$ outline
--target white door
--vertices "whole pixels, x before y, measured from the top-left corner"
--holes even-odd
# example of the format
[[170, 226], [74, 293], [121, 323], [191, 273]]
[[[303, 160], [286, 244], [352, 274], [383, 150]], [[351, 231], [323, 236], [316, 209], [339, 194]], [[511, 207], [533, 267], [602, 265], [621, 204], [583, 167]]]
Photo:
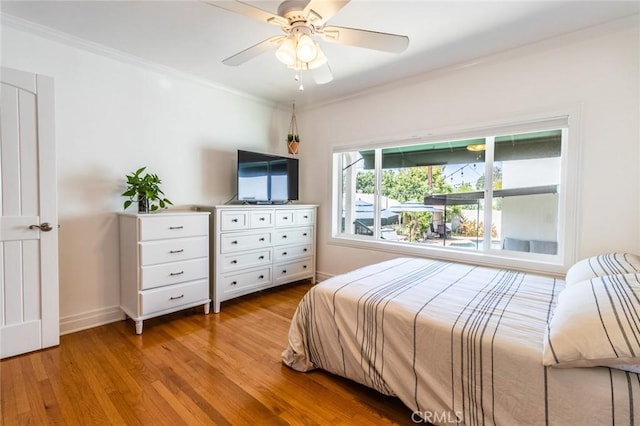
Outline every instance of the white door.
[[57, 203], [54, 131], [54, 107], [53, 80], [47, 77], [1, 67], [0, 74], [0, 189], [0, 359], [59, 344], [58, 248]]

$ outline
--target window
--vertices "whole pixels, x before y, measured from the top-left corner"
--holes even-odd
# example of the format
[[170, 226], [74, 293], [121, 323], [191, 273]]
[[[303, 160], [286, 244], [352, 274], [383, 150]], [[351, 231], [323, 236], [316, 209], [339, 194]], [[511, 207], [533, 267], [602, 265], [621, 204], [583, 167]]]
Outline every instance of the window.
[[411, 252], [468, 253], [497, 257], [506, 257], [560, 264], [565, 243], [564, 230], [563, 170], [567, 135], [567, 118], [487, 131], [479, 137], [467, 137], [405, 143], [392, 143], [382, 146], [334, 151], [336, 222], [334, 226], [334, 237], [356, 241], [394, 244], [394, 251], [402, 251], [402, 247], [411, 247]]

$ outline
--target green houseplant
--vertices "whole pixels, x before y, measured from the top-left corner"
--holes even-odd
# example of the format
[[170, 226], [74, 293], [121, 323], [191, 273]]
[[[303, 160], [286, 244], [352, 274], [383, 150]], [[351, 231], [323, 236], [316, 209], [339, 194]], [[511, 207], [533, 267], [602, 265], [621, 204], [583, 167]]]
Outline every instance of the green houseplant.
[[159, 186], [161, 182], [160, 178], [155, 174], [148, 173], [141, 175], [146, 169], [146, 166], [140, 168], [133, 173], [126, 176], [127, 180], [127, 186], [126, 191], [121, 195], [129, 198], [124, 203], [125, 211], [134, 201], [138, 201], [138, 211], [141, 212], [155, 211], [161, 208], [163, 209], [173, 204], [170, 200], [164, 197], [164, 193]]

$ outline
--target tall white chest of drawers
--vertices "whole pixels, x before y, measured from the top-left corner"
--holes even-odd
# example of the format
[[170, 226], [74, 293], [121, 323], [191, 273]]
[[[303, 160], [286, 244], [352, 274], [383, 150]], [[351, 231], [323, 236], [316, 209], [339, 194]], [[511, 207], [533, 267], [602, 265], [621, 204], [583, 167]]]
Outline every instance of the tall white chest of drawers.
[[120, 233], [121, 300], [120, 306], [124, 313], [135, 321], [137, 335], [143, 332], [143, 320], [199, 305], [203, 305], [205, 314], [209, 313], [211, 299], [209, 293], [209, 212], [169, 211], [160, 213], [142, 214], [121, 213], [119, 217]]
[[316, 258], [316, 205], [288, 205], [260, 205], [254, 206], [232, 205], [216, 206], [212, 208], [213, 235], [212, 242], [212, 270], [213, 281], [212, 292], [214, 312], [219, 312], [221, 302], [243, 295], [303, 279], [311, 278], [315, 284]]

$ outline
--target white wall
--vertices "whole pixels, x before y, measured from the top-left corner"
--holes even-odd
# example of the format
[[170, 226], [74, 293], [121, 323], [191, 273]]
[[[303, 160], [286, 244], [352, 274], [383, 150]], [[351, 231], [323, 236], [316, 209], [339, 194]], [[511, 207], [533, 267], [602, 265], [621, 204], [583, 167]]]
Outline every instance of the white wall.
[[117, 212], [122, 210], [125, 175], [144, 165], [163, 179], [162, 188], [169, 199], [177, 206], [224, 203], [235, 194], [235, 161], [237, 148], [285, 154], [286, 148], [285, 137], [290, 115], [256, 99], [183, 78], [179, 75], [136, 63], [113, 52], [96, 52], [55, 41], [50, 37], [36, 35], [4, 25], [2, 29], [2, 65], [53, 77], [55, 85], [57, 158], [59, 197], [60, 303], [61, 329], [63, 333], [119, 318], [119, 261]]
[[[66, 332], [119, 318], [119, 272], [116, 212], [122, 210], [124, 175], [143, 165], [161, 176], [166, 194], [177, 205], [222, 203], [235, 192], [235, 149], [242, 148], [285, 154], [284, 138], [290, 115], [257, 100], [139, 64], [82, 49], [3, 25], [1, 65], [54, 77], [56, 93], [56, 124], [60, 233], [60, 300], [61, 330]], [[578, 257], [610, 250], [640, 252], [639, 144], [639, 26], [636, 18], [479, 61], [472, 65], [430, 73], [387, 90], [374, 92], [298, 113], [298, 121], [306, 142], [301, 146], [301, 193], [306, 201], [320, 203], [318, 272], [322, 275], [334, 274], [395, 255], [329, 244], [331, 208], [331, 145], [364, 140], [386, 140], [450, 126], [460, 129], [481, 122], [498, 121], [567, 104], [581, 104], [580, 168]]]
[[326, 276], [346, 271], [373, 261], [398, 256], [392, 253], [368, 252], [359, 248], [333, 244], [329, 241], [331, 229], [331, 146], [349, 145], [355, 141], [381, 141], [429, 134], [431, 129], [465, 129], [487, 122], [507, 122], [511, 119], [571, 105], [580, 109], [581, 124], [570, 131], [578, 132], [579, 152], [577, 239], [575, 255], [580, 258], [602, 252], [620, 250], [640, 253], [639, 204], [640, 117], [639, 17], [635, 16], [578, 33], [567, 35], [461, 66], [430, 73], [394, 86], [299, 113], [299, 124], [307, 142], [301, 151], [303, 171], [314, 174], [314, 179], [305, 181], [302, 190], [321, 206], [319, 221], [318, 272]]

